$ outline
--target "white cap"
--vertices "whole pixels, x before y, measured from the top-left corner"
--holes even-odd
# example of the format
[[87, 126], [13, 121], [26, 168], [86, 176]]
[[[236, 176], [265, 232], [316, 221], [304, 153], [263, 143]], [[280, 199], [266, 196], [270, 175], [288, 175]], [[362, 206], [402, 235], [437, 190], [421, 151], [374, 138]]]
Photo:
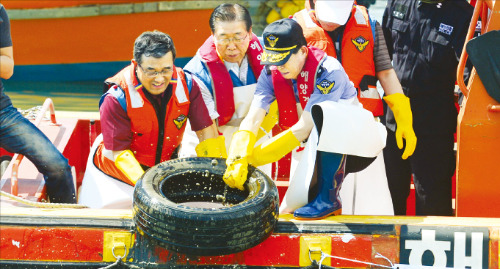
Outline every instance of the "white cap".
[[344, 25], [347, 21], [350, 15], [354, 1], [355, 0], [316, 0], [315, 7], [315, 11], [317, 19], [326, 22], [336, 23], [340, 25]]

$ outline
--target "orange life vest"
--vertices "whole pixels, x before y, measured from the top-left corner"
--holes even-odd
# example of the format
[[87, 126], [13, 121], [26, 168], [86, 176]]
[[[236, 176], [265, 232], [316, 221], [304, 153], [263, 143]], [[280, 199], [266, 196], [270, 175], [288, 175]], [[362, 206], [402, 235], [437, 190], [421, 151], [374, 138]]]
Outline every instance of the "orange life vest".
[[[371, 111], [375, 116], [379, 116], [383, 115], [383, 108], [382, 101], [376, 88], [376, 77], [373, 51], [374, 49], [374, 36], [368, 13], [364, 6], [353, 5], [350, 17], [345, 26], [341, 42], [341, 55], [340, 60], [343, 67], [350, 79], [358, 90], [358, 99], [363, 104], [364, 108]], [[338, 58], [334, 43], [327, 32], [321, 28], [319, 23], [316, 19], [315, 11], [311, 9], [304, 9], [294, 14], [295, 20], [302, 26], [307, 43], [324, 51], [330, 56]]]
[[170, 83], [173, 86], [172, 91], [172, 96], [169, 101], [166, 108], [163, 122], [159, 124], [157, 114], [153, 106], [144, 94], [145, 89], [137, 80], [135, 74], [135, 66], [131, 64], [113, 77], [105, 80], [121, 87], [125, 93], [126, 99], [127, 114], [131, 121], [131, 130], [133, 138], [130, 149], [134, 154], [139, 163], [150, 167], [160, 162], [169, 160], [174, 152], [181, 143], [185, 128], [190, 105], [189, 96], [189, 90], [182, 69], [176, 67]]
[[[198, 52], [202, 60], [206, 65], [212, 80], [213, 93], [216, 106], [219, 116], [217, 120], [218, 126], [222, 126], [230, 121], [235, 111], [233, 87], [232, 81], [229, 73], [223, 62], [220, 58], [216, 50], [216, 47], [212, 36], [210, 36], [200, 48]], [[261, 72], [263, 67], [260, 63], [261, 54], [263, 50], [257, 37], [253, 34], [247, 50], [247, 53], [249, 64], [254, 74], [255, 78], [258, 78]]]

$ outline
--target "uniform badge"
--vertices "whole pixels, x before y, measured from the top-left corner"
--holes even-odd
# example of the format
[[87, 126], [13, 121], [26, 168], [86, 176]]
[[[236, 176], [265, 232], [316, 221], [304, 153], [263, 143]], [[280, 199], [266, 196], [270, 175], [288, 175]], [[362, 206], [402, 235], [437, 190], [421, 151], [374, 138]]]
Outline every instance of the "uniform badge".
[[319, 90], [320, 90], [322, 94], [329, 94], [332, 90], [335, 83], [334, 81], [331, 82], [325, 79], [320, 82], [320, 83], [316, 85]]
[[183, 126], [185, 123], [187, 119], [188, 118], [184, 115], [182, 114], [180, 115], [175, 119], [173, 121], [176, 127], [180, 130]]
[[270, 35], [266, 38], [270, 46], [273, 47], [275, 46], [279, 38], [278, 38], [273, 35]]
[[269, 54], [265, 52], [267, 51], [262, 52], [261, 61], [268, 61], [272, 63], [276, 63], [282, 61], [289, 53], [290, 55], [290, 51], [286, 52], [287, 53]]
[[352, 39], [352, 42], [355, 46], [359, 52], [363, 52], [368, 44], [369, 44], [369, 41], [367, 40], [362, 36], [359, 36], [354, 39]]
[[439, 28], [439, 30], [438, 31], [447, 35], [451, 35], [451, 34], [453, 31], [453, 26], [447, 25], [443, 23], [440, 23]]

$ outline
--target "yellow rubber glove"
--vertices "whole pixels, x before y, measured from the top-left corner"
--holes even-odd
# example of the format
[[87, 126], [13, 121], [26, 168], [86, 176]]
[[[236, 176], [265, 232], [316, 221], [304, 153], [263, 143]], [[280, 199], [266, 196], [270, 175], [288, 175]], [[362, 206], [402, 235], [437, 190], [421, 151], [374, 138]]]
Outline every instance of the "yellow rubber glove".
[[397, 93], [386, 96], [383, 98], [393, 112], [397, 124], [396, 135], [396, 140], [398, 148], [401, 149], [403, 148], [403, 137], [406, 141], [406, 147], [402, 155], [402, 159], [406, 159], [413, 154], [417, 142], [417, 138], [414, 132], [412, 125], [412, 113], [409, 98], [401, 93]]
[[131, 182], [135, 184], [142, 175], [144, 171], [139, 163], [130, 150], [125, 150], [118, 155], [115, 160], [115, 164], [120, 171], [124, 173]]
[[226, 161], [227, 168], [224, 174], [223, 179], [229, 187], [244, 190], [244, 184], [247, 179], [248, 169], [248, 158], [252, 153], [256, 140], [256, 136], [250, 131], [245, 130], [241, 130], [234, 133], [229, 150], [228, 157]]
[[256, 140], [257, 141], [271, 131], [271, 129], [275, 126], [278, 121], [279, 117], [278, 116], [278, 108], [277, 101], [274, 101], [271, 105], [269, 109], [269, 111], [265, 117], [258, 132]]
[[216, 138], [210, 138], [203, 141], [198, 144], [195, 149], [196, 152], [198, 157], [206, 157], [223, 158], [227, 158], [227, 153], [225, 145], [225, 140], [224, 136], [219, 136]]
[[282, 158], [287, 154], [300, 145], [300, 143], [297, 139], [293, 134], [291, 130], [289, 129], [266, 141], [260, 145], [254, 148], [253, 153], [249, 159], [249, 163], [255, 166], [259, 166], [278, 161]]

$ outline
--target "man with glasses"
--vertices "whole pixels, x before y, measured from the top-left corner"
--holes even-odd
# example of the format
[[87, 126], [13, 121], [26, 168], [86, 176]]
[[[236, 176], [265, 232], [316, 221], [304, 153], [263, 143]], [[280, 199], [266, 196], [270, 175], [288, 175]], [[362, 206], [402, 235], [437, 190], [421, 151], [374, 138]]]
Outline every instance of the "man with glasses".
[[[212, 34], [199, 49], [196, 55], [184, 68], [186, 72], [192, 74], [194, 78], [201, 81], [200, 85], [204, 99], [210, 112], [212, 119], [217, 123], [218, 131], [222, 133], [228, 146], [232, 135], [237, 129], [241, 121], [248, 112], [255, 89], [257, 79], [262, 69], [260, 62], [262, 47], [256, 35], [252, 34], [252, 22], [248, 10], [240, 4], [224, 3], [215, 8], [211, 15], [209, 22]], [[191, 136], [186, 135], [182, 145], [181, 156], [194, 155], [193, 144], [188, 141], [195, 141], [191, 131]], [[269, 131], [276, 123], [276, 110], [269, 114], [263, 126], [263, 130]], [[198, 155], [204, 150], [199, 145], [195, 150]], [[261, 131], [259, 136], [263, 136], [265, 132]]]
[[[249, 113], [242, 122], [238, 131], [234, 134], [226, 162], [228, 167], [223, 178], [230, 187], [243, 189], [248, 174], [247, 165], [251, 164], [257, 166], [278, 160], [296, 148], [305, 140], [313, 141], [318, 137], [311, 136], [315, 122], [313, 120], [315, 106], [326, 104], [334, 107], [336, 112], [331, 114], [325, 109], [319, 139], [319, 143], [310, 142], [304, 151], [312, 156], [304, 155], [299, 164], [312, 169], [317, 165], [317, 178], [318, 193], [310, 203], [305, 202], [297, 208], [284, 208], [284, 204], [281, 205], [281, 212], [294, 211], [294, 217], [301, 219], [317, 219], [342, 213], [342, 206], [338, 195], [344, 176], [346, 154], [352, 154], [352, 149], [327, 148], [309, 151], [310, 147], [320, 145], [323, 140], [336, 141], [339, 145], [364, 143], [363, 139], [358, 140], [350, 135], [364, 134], [364, 138], [371, 135], [370, 130], [360, 129], [364, 132], [354, 133], [349, 126], [364, 127], [351, 115], [362, 113], [371, 125], [377, 125], [371, 113], [360, 107], [356, 95], [356, 90], [338, 61], [321, 50], [307, 45], [301, 26], [292, 19], [281, 19], [267, 26], [263, 31], [264, 47], [261, 63], [267, 66], [259, 77], [256, 90]], [[279, 124], [285, 131], [254, 148], [258, 128], [270, 106], [276, 99], [279, 113]], [[288, 203], [287, 195], [294, 183], [293, 179], [283, 202]], [[339, 125], [332, 124], [334, 118], [342, 118]], [[298, 191], [307, 197], [307, 188]], [[381, 152], [381, 146], [376, 151]]]
[[[133, 187], [146, 168], [177, 157], [177, 153], [186, 127], [186, 120], [191, 119], [191, 129], [195, 132], [201, 144], [206, 144], [204, 155], [212, 157], [225, 157], [226, 150], [223, 144], [219, 149], [217, 141], [218, 134], [204, 102], [197, 82], [192, 80], [191, 75], [185, 73], [174, 65], [176, 53], [173, 42], [169, 35], [158, 31], [145, 32], [136, 39], [134, 47], [134, 58], [129, 65], [105, 82], [106, 93], [102, 96], [99, 104], [101, 119], [102, 141], [93, 153], [93, 163], [97, 169], [118, 180], [85, 176], [82, 185], [82, 194], [101, 193], [105, 196], [111, 196], [110, 191], [121, 189], [130, 195], [127, 206], [131, 206]], [[88, 195], [81, 195], [79, 202], [94, 207], [113, 207], [112, 202], [107, 204], [102, 202], [106, 198], [93, 199]]]
[[[388, 131], [387, 146], [384, 151], [387, 175], [396, 215], [406, 215], [407, 199], [410, 193], [411, 178], [415, 187], [415, 215], [453, 216], [452, 199], [452, 180], [456, 167], [456, 158], [454, 150], [454, 136], [457, 126], [457, 112], [454, 93], [458, 65], [474, 9], [466, 0], [390, 0], [387, 4], [383, 17], [382, 26], [390, 55], [406, 96], [409, 98], [414, 117], [413, 127], [419, 139], [414, 155], [405, 161], [397, 157], [402, 153], [400, 149], [393, 139], [397, 134], [400, 124], [395, 111], [387, 111], [387, 120], [386, 124]], [[470, 68], [467, 68], [463, 78], [468, 78]]]

